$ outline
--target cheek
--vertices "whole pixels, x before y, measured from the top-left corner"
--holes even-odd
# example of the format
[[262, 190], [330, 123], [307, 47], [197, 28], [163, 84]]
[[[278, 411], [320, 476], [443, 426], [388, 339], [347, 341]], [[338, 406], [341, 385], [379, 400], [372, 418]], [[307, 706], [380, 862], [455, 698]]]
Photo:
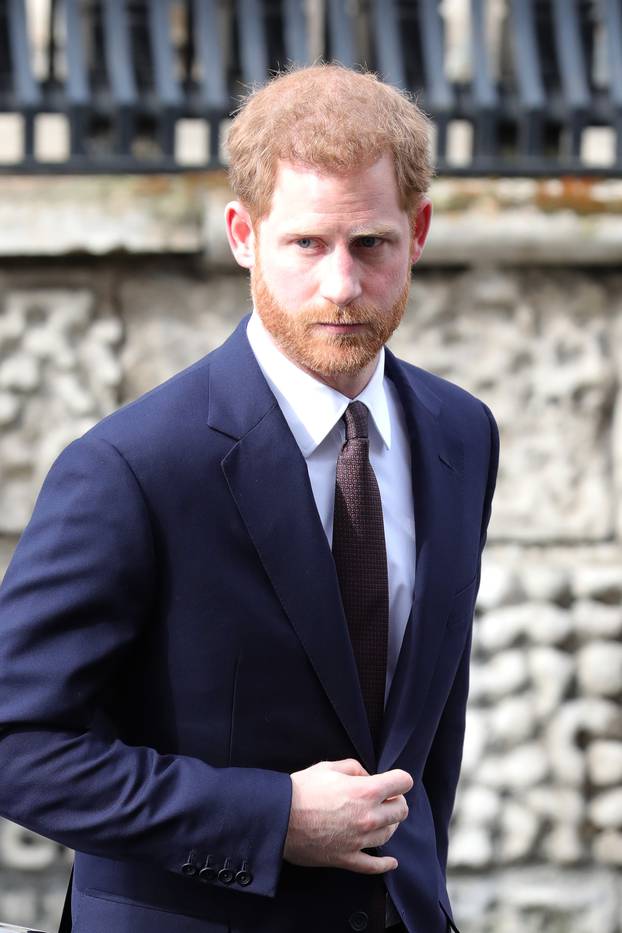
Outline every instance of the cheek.
[[401, 292], [409, 272], [409, 265], [400, 260], [390, 264], [384, 264], [370, 271], [363, 279], [364, 290], [369, 297], [374, 299], [379, 305], [390, 304], [396, 299]]
[[279, 303], [292, 309], [312, 299], [315, 293], [316, 285], [314, 277], [309, 270], [303, 270], [298, 267], [281, 265], [264, 270], [264, 278], [273, 295]]

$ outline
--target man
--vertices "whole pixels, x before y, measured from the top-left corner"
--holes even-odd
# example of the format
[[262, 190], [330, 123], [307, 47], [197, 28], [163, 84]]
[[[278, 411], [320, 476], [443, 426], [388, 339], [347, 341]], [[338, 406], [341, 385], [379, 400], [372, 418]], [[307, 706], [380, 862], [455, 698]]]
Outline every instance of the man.
[[430, 221], [427, 121], [411, 101], [373, 76], [335, 66], [317, 66], [281, 75], [247, 99], [230, 132], [231, 182], [236, 198], [226, 208], [227, 235], [237, 263], [250, 270], [254, 310], [221, 348], [106, 420], [68, 447], [51, 470], [6, 577], [1, 597], [0, 813], [77, 850], [72, 888], [73, 930], [79, 933], [330, 933], [349, 930], [437, 933], [454, 927], [445, 885], [448, 830], [461, 761], [472, 619], [497, 467], [498, 440], [494, 420], [484, 405], [457, 387], [396, 359], [384, 346], [406, 308], [411, 267], [421, 255]]

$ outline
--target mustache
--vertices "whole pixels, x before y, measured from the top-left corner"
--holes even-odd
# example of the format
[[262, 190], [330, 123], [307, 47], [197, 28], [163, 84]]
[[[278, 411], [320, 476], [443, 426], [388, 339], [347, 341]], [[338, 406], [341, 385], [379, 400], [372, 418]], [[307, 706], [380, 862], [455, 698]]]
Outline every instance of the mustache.
[[375, 306], [364, 304], [350, 305], [346, 308], [334, 305], [323, 304], [301, 309], [295, 316], [300, 323], [309, 325], [318, 324], [335, 324], [339, 325], [358, 324], [375, 324], [382, 316], [382, 312]]

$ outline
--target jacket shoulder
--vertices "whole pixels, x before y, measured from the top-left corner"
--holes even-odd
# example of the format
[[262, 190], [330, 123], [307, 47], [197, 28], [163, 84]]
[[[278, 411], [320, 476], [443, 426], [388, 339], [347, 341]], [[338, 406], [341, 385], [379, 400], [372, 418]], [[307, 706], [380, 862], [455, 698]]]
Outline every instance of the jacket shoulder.
[[94, 425], [84, 436], [98, 438], [120, 448], [131, 447], [138, 441], [161, 438], [173, 443], [186, 432], [195, 430], [199, 422], [205, 423], [209, 390], [209, 374], [212, 352], [135, 399], [123, 405]]
[[489, 482], [493, 484], [497, 472], [499, 453], [499, 431], [493, 414], [483, 401], [460, 386], [442, 377], [399, 359], [400, 374], [408, 383], [415, 394], [440, 421], [447, 446], [456, 463], [473, 462], [478, 472], [485, 471], [489, 473]]

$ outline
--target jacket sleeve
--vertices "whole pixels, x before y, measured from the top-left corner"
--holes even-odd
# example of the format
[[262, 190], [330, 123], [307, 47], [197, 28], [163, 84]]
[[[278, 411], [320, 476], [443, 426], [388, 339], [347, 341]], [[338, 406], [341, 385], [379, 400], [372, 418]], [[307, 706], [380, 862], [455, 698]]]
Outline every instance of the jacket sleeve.
[[[461, 765], [464, 739], [466, 708], [469, 685], [469, 672], [472, 631], [470, 626], [453, 683], [436, 731], [423, 773], [423, 781], [430, 803], [435, 825], [438, 859], [445, 875], [447, 865], [449, 824], [453, 810]], [[489, 409], [484, 405], [490, 428], [490, 456], [481, 527], [477, 579], [475, 586], [474, 602], [479, 588], [482, 554], [486, 541], [498, 468], [499, 450], [499, 437], [496, 423]]]
[[[147, 508], [134, 473], [116, 448], [91, 434], [73, 443], [59, 457], [45, 481], [30, 522], [19, 543], [0, 592], [0, 815], [71, 848], [112, 859], [152, 862], [171, 872], [196, 875], [209, 853], [216, 864], [229, 857], [235, 870], [245, 858], [253, 880], [236, 890], [274, 897], [280, 871], [291, 802], [290, 775], [260, 769], [216, 768], [197, 758], [159, 754], [153, 748], [129, 746], [96, 726], [97, 701], [114, 682], [115, 673], [148, 621], [156, 576], [152, 534]], [[196, 869], [187, 868], [190, 852]]]

